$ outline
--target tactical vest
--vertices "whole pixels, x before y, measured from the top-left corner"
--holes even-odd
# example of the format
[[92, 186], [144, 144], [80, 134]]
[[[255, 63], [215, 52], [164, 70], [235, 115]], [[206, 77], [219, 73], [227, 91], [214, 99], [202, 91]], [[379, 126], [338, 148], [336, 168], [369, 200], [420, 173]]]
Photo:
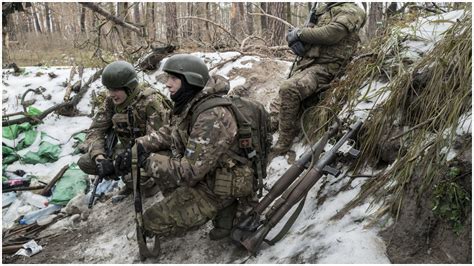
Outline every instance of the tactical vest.
[[191, 129], [200, 114], [205, 111], [220, 106], [224, 107], [231, 111], [236, 120], [238, 128], [237, 141], [220, 159], [218, 165], [222, 165], [215, 172], [211, 174], [211, 180], [207, 180], [208, 187], [217, 195], [236, 197], [243, 197], [251, 195], [254, 191], [260, 190], [259, 196], [261, 196], [261, 192], [263, 185], [263, 180], [266, 176], [267, 159], [272, 141], [272, 136], [270, 132], [270, 121], [268, 113], [260, 103], [237, 97], [233, 97], [212, 95], [200, 100], [191, 107], [185, 116], [187, 119], [181, 119], [179, 134], [183, 143], [187, 143]]
[[[132, 110], [135, 123], [135, 127], [139, 129], [138, 132], [138, 136], [142, 136], [146, 135], [147, 129], [147, 122], [148, 115], [146, 111], [146, 98], [151, 96], [156, 95], [159, 101], [163, 103], [163, 107], [167, 108], [167, 110], [161, 110], [162, 115], [162, 119], [164, 123], [168, 123], [168, 119], [169, 111], [171, 107], [168, 102], [166, 102], [167, 99], [161, 93], [150, 88], [144, 88], [142, 92], [139, 93], [134, 101], [130, 105], [134, 107]], [[115, 112], [112, 118], [113, 128], [119, 139], [122, 144], [129, 144], [131, 136], [127, 110], [126, 108], [120, 112], [115, 108], [114, 110]]]
[[[359, 29], [365, 24], [365, 14], [361, 14], [361, 9], [354, 4], [350, 3], [346, 3], [342, 4], [337, 4], [331, 7], [330, 6], [326, 12], [326, 8], [318, 10], [316, 14], [319, 14], [317, 23], [315, 27], [320, 27], [325, 26], [334, 21], [343, 24], [348, 30], [350, 34], [337, 43], [332, 45], [312, 45], [308, 44], [307, 51], [304, 57], [313, 59], [315, 63], [323, 64], [328, 63], [337, 63], [342, 66], [347, 64], [350, 58], [357, 48], [357, 45], [360, 41], [358, 34]], [[351, 14], [343, 17], [342, 14]]]

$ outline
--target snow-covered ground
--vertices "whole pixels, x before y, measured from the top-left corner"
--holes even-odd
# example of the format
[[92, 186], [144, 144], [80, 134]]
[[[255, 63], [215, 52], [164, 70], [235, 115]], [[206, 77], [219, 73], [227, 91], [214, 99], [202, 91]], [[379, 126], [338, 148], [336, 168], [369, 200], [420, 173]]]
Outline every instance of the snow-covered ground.
[[[325, 176], [318, 181], [308, 194], [304, 208], [297, 220], [284, 239], [273, 246], [262, 245], [262, 249], [256, 257], [238, 259], [233, 262], [260, 263], [390, 263], [385, 253], [385, 244], [377, 234], [381, 228], [377, 225], [372, 227], [365, 227], [370, 221], [370, 214], [378, 208], [364, 204], [353, 209], [340, 220], [329, 220], [357, 195], [365, 179], [354, 179], [344, 176]], [[3, 70], [2, 87], [2, 113], [7, 114], [22, 110], [19, 98], [28, 89], [45, 88], [45, 95], [50, 94], [52, 99], [46, 100], [40, 95], [30, 93], [26, 99], [37, 99], [34, 107], [43, 110], [62, 102], [65, 90], [62, 84], [69, 76], [70, 67], [25, 67], [25, 73], [19, 76], [12, 75], [10, 70]], [[10, 172], [21, 168], [28, 174], [37, 176], [41, 181], [48, 182], [63, 166], [77, 161], [80, 155], [72, 155], [74, 140], [70, 137], [75, 133], [88, 128], [92, 120], [88, 116], [67, 117], [50, 114], [43, 123], [37, 126], [37, 130], [47, 133], [52, 144], [60, 144], [62, 150], [59, 160], [52, 163], [31, 165], [23, 164], [19, 161], [12, 163], [7, 169], [7, 175], [14, 177]], [[415, 60], [419, 55], [427, 52], [440, 37], [441, 33], [453, 23], [440, 20], [439, 15], [430, 18], [422, 19], [412, 25], [419, 30], [407, 29], [404, 33], [409, 33], [421, 38], [407, 41], [405, 46]], [[119, 240], [131, 243], [122, 243], [116, 248], [118, 244], [112, 241], [117, 231], [107, 231], [96, 240], [91, 240], [91, 244], [108, 242], [109, 252], [115, 255], [99, 262], [106, 263], [131, 263], [136, 255], [136, 250], [129, 247], [135, 245], [135, 239], [122, 235]], [[364, 121], [367, 117], [367, 111], [384, 101], [390, 94], [384, 89], [387, 84], [375, 83], [360, 89], [360, 103], [356, 108], [356, 116]], [[230, 71], [239, 68], [250, 68], [262, 59], [255, 56], [245, 56], [230, 62], [212, 72], [227, 77]], [[286, 159], [280, 156], [275, 158], [268, 167], [269, 176], [266, 181], [268, 185], [273, 184], [289, 166]], [[194, 53], [204, 59], [210, 68], [222, 61], [237, 56], [237, 52], [225, 53]], [[92, 91], [105, 90], [98, 79], [91, 87], [77, 107], [81, 113], [88, 114], [91, 110], [90, 102]], [[139, 78], [168, 95], [164, 85], [156, 80], [157, 72], [150, 75], [140, 73]], [[236, 76], [230, 80], [231, 88], [245, 83], [246, 77]], [[455, 11], [444, 15], [444, 19], [453, 21], [461, 17], [462, 12]], [[298, 157], [308, 148], [296, 143], [294, 148]], [[29, 150], [38, 150], [39, 140], [23, 151], [19, 151], [20, 156]], [[96, 70], [86, 68], [83, 79], [87, 80]], [[270, 233], [269, 238], [283, 225], [288, 216]], [[193, 263], [193, 258], [201, 256], [195, 251], [188, 261]], [[58, 76], [52, 79], [46, 74], [52, 72]], [[318, 197], [328, 197], [318, 205]], [[209, 263], [222, 263], [227, 261], [209, 261]], [[131, 230], [134, 225], [130, 223], [127, 228]], [[100, 210], [101, 204], [95, 206]], [[90, 250], [97, 248], [92, 245]]]

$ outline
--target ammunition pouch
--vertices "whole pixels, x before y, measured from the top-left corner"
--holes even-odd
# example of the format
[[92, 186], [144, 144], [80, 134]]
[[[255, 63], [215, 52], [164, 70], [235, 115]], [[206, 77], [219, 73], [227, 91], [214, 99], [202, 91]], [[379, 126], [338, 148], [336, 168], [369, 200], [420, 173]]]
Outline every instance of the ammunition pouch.
[[254, 176], [253, 171], [251, 167], [246, 165], [240, 165], [229, 168], [219, 168], [216, 170], [214, 186], [213, 191], [216, 195], [226, 197], [232, 197], [236, 198], [245, 197], [252, 195], [254, 191]]

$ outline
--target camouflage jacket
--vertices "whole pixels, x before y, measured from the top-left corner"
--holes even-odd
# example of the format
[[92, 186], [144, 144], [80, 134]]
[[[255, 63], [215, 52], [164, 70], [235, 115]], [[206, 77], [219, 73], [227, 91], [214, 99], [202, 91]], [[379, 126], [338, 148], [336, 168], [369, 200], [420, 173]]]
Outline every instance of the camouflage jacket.
[[324, 5], [316, 10], [317, 22], [315, 26], [303, 28], [298, 31], [298, 35], [301, 41], [305, 44], [306, 52], [303, 58], [298, 65], [302, 66], [314, 63], [322, 64], [331, 63], [336, 63], [341, 66], [346, 64], [355, 51], [360, 40], [358, 33], [365, 23], [366, 15], [364, 11], [354, 3], [340, 3], [331, 5]]
[[166, 157], [153, 171], [155, 176], [162, 178], [173, 179], [177, 184], [184, 183], [192, 186], [200, 184], [212, 189], [213, 176], [217, 168], [231, 167], [235, 164], [229, 155], [229, 151], [238, 152], [238, 146], [237, 133], [238, 129], [236, 120], [231, 111], [227, 107], [217, 106], [200, 113], [192, 125], [191, 120], [193, 112], [200, 102], [214, 94], [225, 95], [229, 89], [229, 83], [223, 77], [213, 76], [208, 82], [205, 88], [200, 92], [187, 105], [182, 113], [172, 117], [171, 127], [165, 126], [147, 136], [137, 139], [144, 147], [147, 152], [156, 152], [162, 150], [170, 150], [174, 153], [172, 158]]
[[129, 143], [131, 137], [128, 122], [128, 118], [127, 107], [132, 105], [135, 125], [139, 130], [138, 136], [142, 136], [157, 130], [162, 126], [169, 123], [170, 110], [171, 106], [164, 96], [154, 89], [140, 85], [135, 90], [127, 99], [125, 103], [117, 106], [114, 105], [111, 97], [106, 98], [103, 105], [94, 118], [86, 138], [89, 145], [89, 155], [93, 158], [100, 154], [105, 155], [105, 136], [109, 129], [113, 129], [121, 143], [125, 145]]

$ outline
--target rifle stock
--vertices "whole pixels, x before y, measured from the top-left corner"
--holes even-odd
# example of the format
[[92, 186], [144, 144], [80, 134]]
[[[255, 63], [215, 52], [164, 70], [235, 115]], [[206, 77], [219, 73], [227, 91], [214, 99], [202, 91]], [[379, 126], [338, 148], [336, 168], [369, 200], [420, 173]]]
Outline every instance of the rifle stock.
[[339, 127], [339, 123], [334, 123], [324, 135], [308, 150], [303, 154], [300, 157], [276, 182], [265, 196], [237, 225], [233, 230], [231, 236], [235, 241], [240, 241], [244, 232], [255, 231], [260, 224], [260, 217], [270, 204], [278, 197], [290, 187], [303, 171], [309, 167], [308, 163], [309, 163], [313, 157], [316, 161], [318, 159], [329, 138], [335, 135]]
[[283, 201], [281, 205], [276, 208], [268, 218], [264, 221], [262, 226], [253, 233], [242, 234], [243, 238], [238, 241], [250, 252], [254, 254], [257, 252], [260, 246], [272, 228], [279, 223], [279, 222], [294, 205], [303, 199], [303, 198], [321, 177], [324, 173], [324, 167], [333, 162], [336, 157], [337, 153], [343, 144], [354, 136], [358, 132], [362, 125], [362, 121], [357, 121], [352, 127], [330, 150], [325, 153], [290, 192], [287, 198]]

